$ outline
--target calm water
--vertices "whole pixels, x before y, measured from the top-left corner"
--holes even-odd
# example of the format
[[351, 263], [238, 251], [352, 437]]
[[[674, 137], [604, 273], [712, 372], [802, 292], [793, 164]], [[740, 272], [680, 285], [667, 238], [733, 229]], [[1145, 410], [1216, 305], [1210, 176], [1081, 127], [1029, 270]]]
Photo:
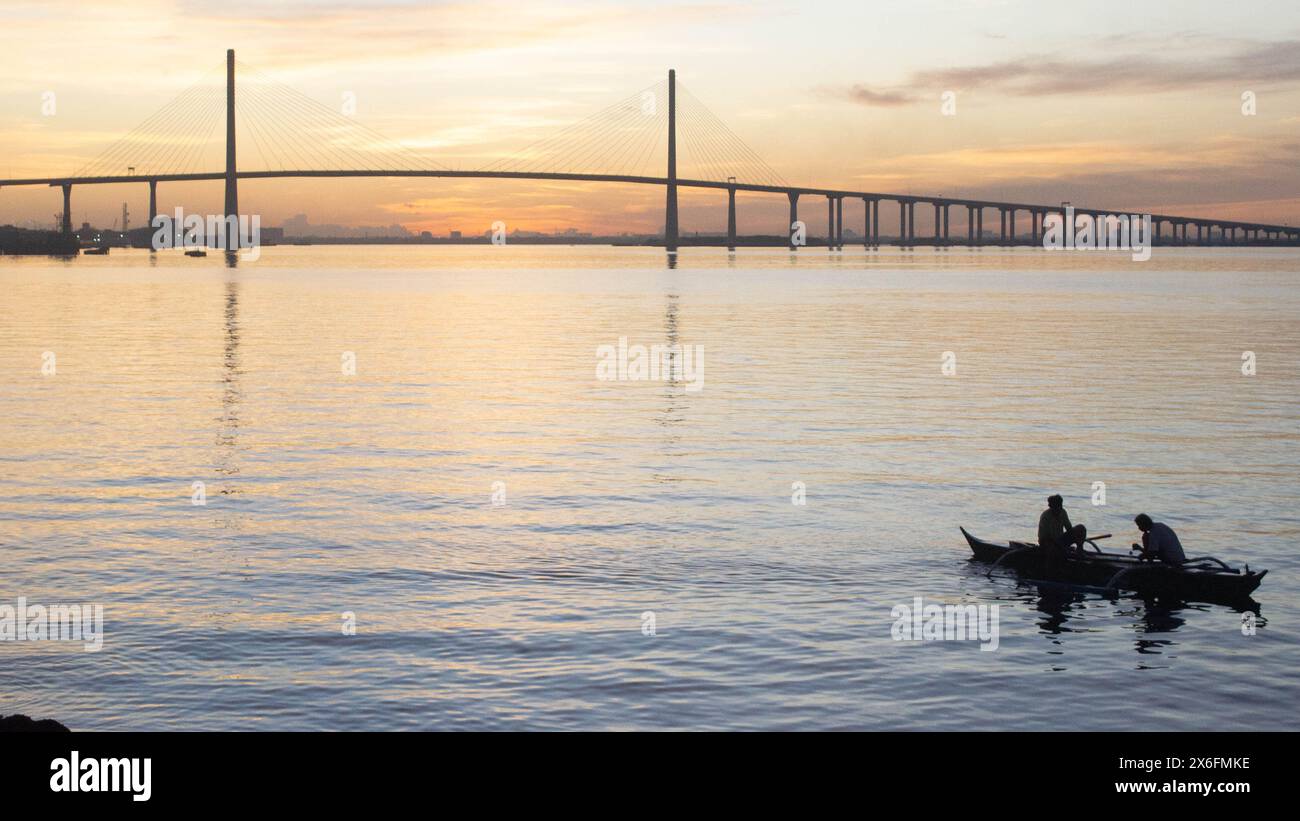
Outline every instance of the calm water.
[[[1300, 254], [1285, 250], [1159, 249], [1146, 264], [1101, 254], [985, 251], [726, 251], [687, 249], [674, 270], [649, 248], [269, 248], [255, 265], [125, 251], [72, 261], [0, 258], [0, 603], [103, 603], [106, 641], [98, 654], [60, 643], [0, 642], [0, 712], [57, 718], [75, 729], [760, 728], [1299, 729], [1300, 527]], [[1266, 567], [1255, 636], [1242, 635], [1240, 611], [1211, 604], [1164, 610], [1091, 596], [1059, 604], [970, 563], [958, 524], [990, 538], [1031, 538], [1044, 496], [1061, 491], [1076, 521], [1132, 542], [1131, 516], [1143, 510], [1176, 526], [1189, 550]], [[938, 603], [1000, 604], [1000, 649], [983, 653], [976, 642], [893, 642], [891, 608], [916, 596]], [[598, 382], [596, 348], [619, 340], [704, 346], [703, 390], [675, 382]], [[1257, 375], [1242, 376], [1242, 351], [1256, 353]], [[1093, 482], [1106, 482], [1106, 506], [1092, 506]], [[204, 482], [207, 505], [193, 505], [193, 482]], [[44, 352], [55, 353], [57, 374], [42, 375]], [[956, 375], [941, 372], [946, 351], [956, 355]], [[805, 487], [806, 505], [791, 504], [794, 482]]]

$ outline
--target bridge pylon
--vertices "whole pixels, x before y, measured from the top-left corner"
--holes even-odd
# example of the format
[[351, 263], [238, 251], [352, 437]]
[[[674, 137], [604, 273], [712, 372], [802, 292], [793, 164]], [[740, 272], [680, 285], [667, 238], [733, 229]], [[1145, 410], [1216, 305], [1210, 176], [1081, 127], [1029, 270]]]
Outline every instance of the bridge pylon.
[[227, 77], [226, 110], [226, 158], [224, 212], [227, 227], [225, 242], [225, 250], [235, 250], [239, 248], [237, 177], [235, 117], [235, 51], [228, 48], [226, 57]]
[[676, 252], [678, 245], [678, 219], [677, 196], [676, 151], [675, 129], [676, 121], [676, 103], [675, 70], [670, 69], [668, 75], [668, 133], [665, 219], [665, 246], [667, 251]]

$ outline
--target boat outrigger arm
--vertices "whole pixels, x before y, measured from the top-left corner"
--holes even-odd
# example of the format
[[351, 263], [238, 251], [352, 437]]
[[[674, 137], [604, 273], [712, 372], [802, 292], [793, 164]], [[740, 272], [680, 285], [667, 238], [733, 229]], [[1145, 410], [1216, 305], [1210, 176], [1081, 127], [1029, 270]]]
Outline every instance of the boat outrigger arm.
[[1151, 564], [1143, 564], [1123, 568], [1118, 571], [1112, 576], [1103, 589], [1104, 592], [1119, 591], [1118, 583], [1121, 579], [1126, 577], [1130, 574], [1140, 571], [1148, 571], [1152, 570], [1169, 569], [1164, 566]]
[[[1188, 559], [1176, 566], [1156, 563], [1146, 563], [1124, 568], [1118, 571], [1105, 586], [1106, 591], [1118, 590], [1118, 582], [1128, 574], [1142, 570], [1162, 569], [1171, 571], [1184, 570], [1194, 570], [1210, 573], [1218, 573], [1241, 574], [1241, 570], [1231, 567], [1225, 562], [1213, 556], [1205, 556], [1192, 559]], [[1218, 566], [1207, 565], [1206, 562], [1211, 562]]]
[[993, 573], [1003, 562], [1009, 558], [1029, 551], [1038, 549], [1038, 545], [1031, 543], [1023, 543], [1011, 542], [1012, 549], [1004, 553], [995, 560], [986, 575], [986, 578], [991, 578]]
[[[1233, 568], [1218, 558], [1211, 556], [1206, 556], [1185, 560], [1181, 566], [1185, 568], [1204, 562], [1211, 562], [1215, 563], [1220, 567], [1216, 568], [1203, 566], [1195, 568], [1212, 572], [1241, 573], [1239, 569]], [[1245, 565], [1246, 571], [1249, 572], [1249, 565]]]

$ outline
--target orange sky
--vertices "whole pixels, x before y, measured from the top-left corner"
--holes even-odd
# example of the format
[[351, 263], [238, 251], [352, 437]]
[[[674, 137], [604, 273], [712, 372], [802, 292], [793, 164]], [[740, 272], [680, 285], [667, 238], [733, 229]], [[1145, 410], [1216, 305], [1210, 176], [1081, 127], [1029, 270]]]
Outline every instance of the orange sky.
[[[8, 1], [0, 39], [7, 69], [0, 81], [0, 178], [73, 174], [193, 83], [209, 83], [216, 92], [192, 105], [193, 134], [176, 136], [192, 170], [221, 170], [220, 65], [227, 47], [262, 74], [241, 74], [240, 168], [248, 170], [306, 164], [289, 153], [293, 139], [322, 154], [316, 167], [341, 167], [398, 155], [461, 170], [547, 159], [523, 150], [580, 119], [662, 81], [667, 70], [778, 175], [793, 184], [1079, 205], [1300, 224], [1300, 13], [1292, 2], [1252, 2], [1250, 14], [1226, 14], [1221, 2], [1095, 2], [1073, 9], [1037, 2], [937, 0], [906, 3], [507, 3], [159, 2], [76, 3]], [[317, 224], [403, 225], [412, 230], [483, 232], [496, 220], [527, 230], [652, 231], [662, 226], [662, 188], [543, 182], [382, 179], [241, 182], [241, 208], [272, 226], [299, 212]], [[578, 138], [558, 142], [553, 158], [608, 166], [568, 169], [663, 174], [663, 145], [651, 141], [659, 122], [652, 113], [603, 136], [607, 156], [580, 157]], [[750, 168], [701, 135], [717, 132], [697, 117], [681, 124], [682, 175], [745, 177]], [[138, 226], [147, 212], [147, 187], [142, 184], [75, 189], [73, 220], [110, 226], [126, 200]], [[0, 222], [48, 226], [61, 205], [56, 189], [0, 189]], [[712, 191], [682, 194], [682, 231], [719, 230], [725, 223], [725, 196]], [[220, 211], [221, 183], [162, 185], [159, 208]], [[747, 196], [741, 198], [740, 231], [779, 233], [786, 213], [783, 197]], [[134, 146], [105, 160], [110, 167], [146, 161]], [[307, 104], [258, 83], [277, 80], [317, 102]], [[805, 201], [809, 222], [824, 219], [824, 202]], [[953, 92], [955, 115], [941, 110], [944, 92]], [[1255, 97], [1255, 115], [1242, 114], [1245, 93]], [[277, 141], [276, 122], [294, 132]]]

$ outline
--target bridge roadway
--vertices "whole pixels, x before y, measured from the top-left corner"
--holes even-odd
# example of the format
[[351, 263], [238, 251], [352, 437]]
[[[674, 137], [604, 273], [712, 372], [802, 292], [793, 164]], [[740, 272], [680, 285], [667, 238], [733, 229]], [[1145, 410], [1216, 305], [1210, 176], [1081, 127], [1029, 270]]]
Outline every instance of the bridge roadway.
[[[948, 207], [957, 206], [968, 208], [968, 239], [973, 242], [982, 235], [983, 210], [992, 208], [1001, 212], [1001, 238], [1005, 240], [1015, 237], [1014, 214], [1022, 210], [1031, 216], [1034, 239], [1041, 237], [1041, 219], [1048, 214], [1065, 214], [1064, 206], [812, 187], [766, 185], [733, 181], [718, 181], [675, 178], [676, 186], [729, 191], [729, 235], [734, 239], [734, 198], [737, 191], [787, 195], [790, 202], [791, 223], [797, 218], [797, 203], [800, 196], [824, 196], [829, 200], [828, 221], [842, 242], [842, 199], [863, 199], [868, 205], [866, 238], [879, 241], [879, 203], [886, 200], [900, 205], [900, 226], [906, 226], [906, 240], [915, 242], [914, 209], [918, 203], [935, 207], [935, 239], [949, 240]], [[466, 170], [294, 170], [236, 171], [237, 179], [316, 178], [451, 178], [597, 182], [668, 186], [668, 177], [578, 173]], [[1187, 226], [1197, 226], [1197, 242], [1212, 241], [1212, 228], [1219, 228], [1221, 241], [1236, 241], [1236, 230], [1244, 231], [1243, 239], [1260, 238], [1300, 242], [1300, 228], [1282, 225], [1158, 214], [1151, 214], [1158, 239], [1162, 222], [1173, 226], [1173, 241], [1187, 243]], [[0, 179], [0, 188], [39, 185], [63, 188], [65, 199], [65, 229], [71, 187], [78, 185], [149, 183], [151, 190], [150, 222], [156, 213], [154, 193], [159, 182], [215, 181], [228, 179], [225, 172], [200, 173]], [[1076, 216], [1107, 217], [1130, 213], [1113, 209], [1072, 207]], [[1231, 230], [1233, 239], [1226, 238]]]

